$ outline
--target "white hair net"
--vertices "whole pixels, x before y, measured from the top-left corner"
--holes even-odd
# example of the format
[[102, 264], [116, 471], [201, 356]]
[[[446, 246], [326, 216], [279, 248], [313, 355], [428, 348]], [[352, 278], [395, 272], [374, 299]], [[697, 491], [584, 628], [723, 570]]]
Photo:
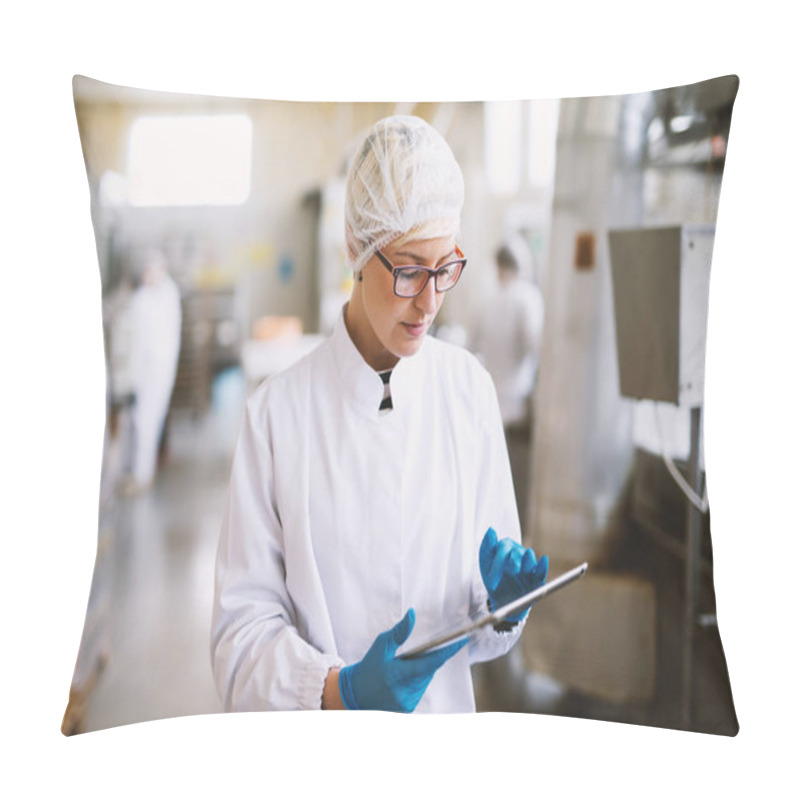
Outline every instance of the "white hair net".
[[375, 251], [400, 238], [428, 239], [457, 235], [464, 196], [464, 185], [462, 173], [448, 144], [438, 132], [422, 119], [411, 116], [392, 116], [376, 123], [352, 159], [347, 177], [345, 207], [345, 230], [348, 259], [353, 270], [358, 273]]

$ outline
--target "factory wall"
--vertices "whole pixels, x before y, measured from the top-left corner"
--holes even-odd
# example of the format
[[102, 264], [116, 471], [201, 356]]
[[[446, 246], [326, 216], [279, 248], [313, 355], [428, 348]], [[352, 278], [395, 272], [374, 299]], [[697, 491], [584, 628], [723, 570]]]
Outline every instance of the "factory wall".
[[496, 194], [487, 187], [483, 103], [299, 103], [199, 97], [132, 91], [111, 98], [93, 89], [94, 82], [79, 83], [75, 101], [78, 121], [86, 145], [84, 153], [90, 185], [96, 187], [110, 175], [124, 184], [128, 139], [133, 122], [141, 115], [173, 113], [246, 112], [253, 121], [252, 182], [250, 196], [243, 206], [135, 207], [126, 202], [108, 203], [92, 208], [105, 290], [115, 287], [120, 259], [130, 252], [157, 245], [166, 251], [172, 274], [183, 287], [236, 286], [242, 336], [247, 336], [256, 317], [268, 314], [299, 315], [307, 332], [319, 328], [320, 280], [317, 274], [318, 201], [326, 186], [343, 177], [349, 155], [364, 131], [377, 119], [393, 113], [413, 113], [431, 122], [447, 137], [465, 176], [466, 196], [460, 244], [470, 261], [456, 296], [444, 304], [439, 322], [470, 330], [482, 299], [494, 280], [493, 254], [503, 238], [518, 230], [533, 231], [542, 249], [549, 219], [550, 186], [532, 188], [523, 180], [517, 192]]
[[[172, 273], [183, 286], [214, 286], [236, 283], [246, 299], [243, 324], [246, 330], [256, 315], [270, 313], [299, 315], [309, 328], [315, 322], [312, 261], [315, 221], [304, 201], [326, 178], [341, 171], [345, 149], [355, 127], [366, 124], [370, 117], [367, 109], [345, 109], [335, 104], [275, 103], [166, 95], [163, 99], [119, 103], [77, 102], [79, 124], [92, 144], [86, 158], [89, 181], [96, 185], [108, 170], [124, 177], [129, 130], [135, 119], [141, 115], [170, 113], [247, 112], [254, 128], [251, 195], [243, 206], [211, 206], [139, 208], [126, 204], [93, 209], [96, 224], [119, 251], [157, 245], [166, 250]], [[100, 252], [101, 269], [111, 254]]]
[[[562, 100], [557, 150], [550, 265], [545, 291], [546, 319], [537, 398], [532, 495], [534, 541], [538, 548], [564, 560], [596, 560], [602, 556], [632, 454], [630, 410], [618, 391], [609, 263], [603, 235], [609, 227], [634, 227], [642, 223], [642, 174], [636, 153], [627, 158], [619, 143], [625, 98], [613, 97]], [[582, 236], [588, 251], [582, 260], [578, 253]]]

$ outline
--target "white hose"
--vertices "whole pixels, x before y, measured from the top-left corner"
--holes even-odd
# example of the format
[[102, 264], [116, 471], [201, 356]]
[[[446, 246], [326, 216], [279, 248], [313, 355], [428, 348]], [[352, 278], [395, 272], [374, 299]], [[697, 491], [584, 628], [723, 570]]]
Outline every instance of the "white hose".
[[667, 455], [662, 430], [658, 403], [653, 402], [662, 458], [670, 474], [691, 503], [703, 513], [708, 511], [707, 489], [704, 485], [703, 497], [700, 497], [691, 487], [681, 474], [670, 457]]

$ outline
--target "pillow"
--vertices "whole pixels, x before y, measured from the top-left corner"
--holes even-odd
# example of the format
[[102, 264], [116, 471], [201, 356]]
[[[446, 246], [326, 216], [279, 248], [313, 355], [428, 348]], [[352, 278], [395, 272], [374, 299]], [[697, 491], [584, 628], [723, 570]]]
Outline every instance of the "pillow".
[[[739, 731], [716, 616], [702, 433], [705, 335], [714, 229], [738, 78], [732, 76], [638, 94], [543, 101], [408, 103], [305, 103], [169, 94], [116, 86], [76, 75], [75, 106], [88, 179], [102, 286], [107, 395], [97, 555], [87, 612], [62, 729], [65, 735], [150, 720], [225, 710], [211, 670], [210, 642], [215, 556], [245, 402], [262, 382], [293, 364], [330, 336], [354, 284], [345, 254], [343, 201], [346, 164], [371, 123], [400, 110], [426, 119], [445, 136], [464, 172], [466, 198], [458, 243], [470, 264], [429, 335], [474, 352], [485, 364], [499, 399], [524, 544], [549, 557], [551, 577], [585, 560], [590, 570], [581, 581], [536, 605], [509, 655], [472, 665], [476, 709], [553, 714], [731, 735]], [[513, 253], [518, 272], [505, 299], [494, 265], [500, 246]], [[521, 373], [502, 362], [520, 348]]]

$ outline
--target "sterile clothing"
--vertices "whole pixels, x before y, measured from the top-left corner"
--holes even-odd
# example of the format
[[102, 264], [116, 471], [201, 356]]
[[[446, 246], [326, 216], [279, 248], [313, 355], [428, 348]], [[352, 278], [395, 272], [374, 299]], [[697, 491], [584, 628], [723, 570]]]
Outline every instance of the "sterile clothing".
[[521, 279], [516, 279], [500, 283], [486, 305], [472, 344], [473, 349], [480, 354], [495, 383], [503, 421], [507, 425], [518, 423], [526, 420], [530, 397], [534, 387], [538, 363], [539, 344], [544, 318], [544, 304], [541, 293], [536, 286]]
[[[369, 367], [351, 341], [341, 314], [331, 337], [294, 366], [266, 381], [249, 399], [234, 460], [217, 561], [212, 634], [212, 663], [218, 689], [227, 710], [320, 709], [323, 684], [329, 669], [362, 660], [377, 635], [396, 625], [411, 606], [417, 621], [406, 648], [487, 611], [487, 597], [478, 566], [479, 544], [488, 527], [518, 541], [520, 533], [510, 470], [495, 391], [488, 374], [467, 350], [427, 337], [417, 354], [400, 360], [391, 373], [392, 411], [378, 413], [385, 388], [379, 374]], [[503, 633], [486, 626], [436, 674], [416, 709], [421, 712], [467, 712], [475, 709], [469, 663], [501, 656], [514, 644], [523, 625]]]
[[130, 360], [131, 380], [135, 396], [133, 416], [135, 436], [132, 474], [137, 483], [145, 485], [152, 480], [156, 471], [159, 441], [168, 411], [175, 380], [180, 350], [181, 332], [181, 307], [180, 292], [176, 283], [164, 272], [151, 283], [144, 283], [133, 293], [129, 311], [132, 335]]

